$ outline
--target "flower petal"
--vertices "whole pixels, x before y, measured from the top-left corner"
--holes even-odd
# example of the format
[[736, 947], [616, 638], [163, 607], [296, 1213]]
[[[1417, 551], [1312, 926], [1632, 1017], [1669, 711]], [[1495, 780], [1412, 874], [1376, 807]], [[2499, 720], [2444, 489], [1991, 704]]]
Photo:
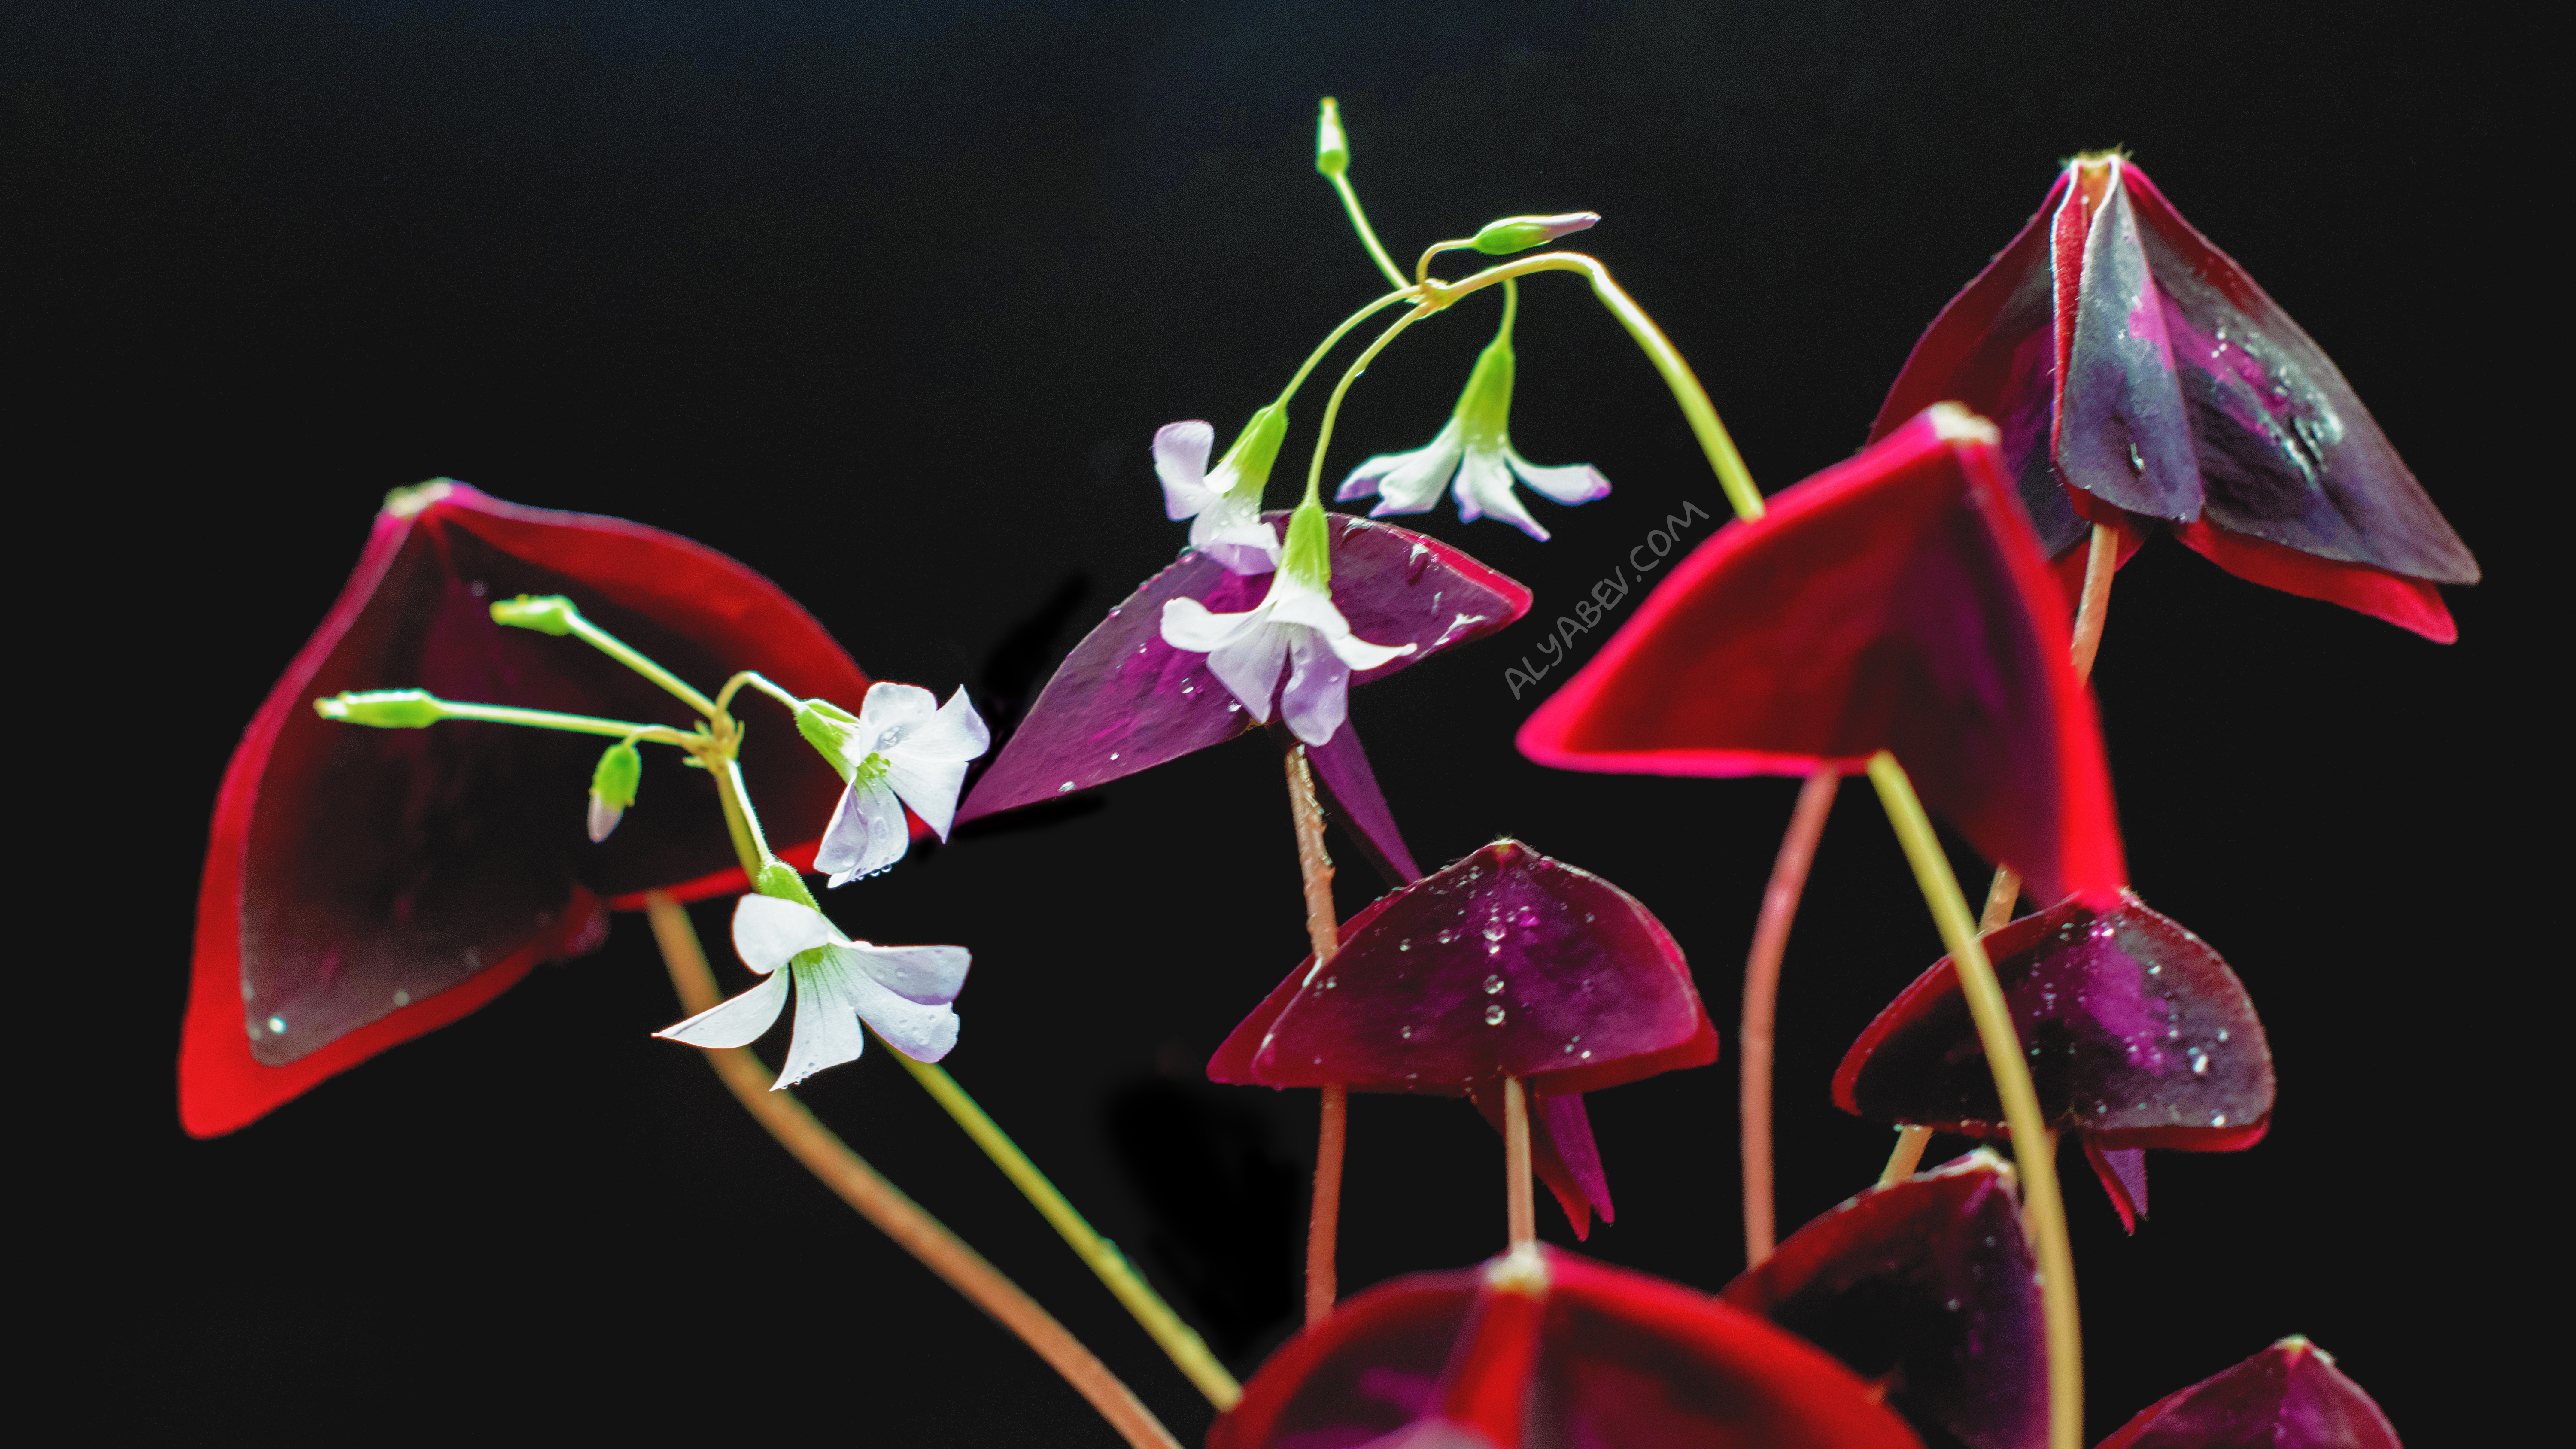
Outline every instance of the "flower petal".
[[[804, 1002], [811, 998], [830, 1006], [831, 1023], [818, 1023], [818, 1029], [838, 1033], [844, 1023], [851, 1038], [863, 1036], [859, 1024], [862, 1020], [898, 1050], [918, 1061], [938, 1061], [954, 1047], [960, 1026], [954, 1011], [944, 1003], [915, 1003], [887, 987], [869, 973], [863, 952], [874, 948], [854, 947], [829, 949], [818, 963], [800, 969], [799, 1043], [805, 1034]], [[845, 1055], [817, 1063], [810, 1071], [858, 1056], [855, 1045]], [[842, 1037], [825, 1036], [829, 1051], [841, 1051]]]
[[1213, 613], [1194, 598], [1180, 597], [1167, 600], [1162, 611], [1162, 640], [1174, 649], [1206, 654], [1231, 642], [1251, 627], [1256, 627], [1266, 616], [1267, 602], [1251, 610], [1228, 613]]
[[786, 1062], [771, 1090], [779, 1090], [795, 1084], [823, 1069], [858, 1059], [865, 1048], [865, 1032], [860, 1022], [859, 1005], [847, 982], [858, 973], [839, 962], [847, 948], [834, 947], [791, 968], [797, 984], [794, 1032]]
[[881, 751], [928, 723], [940, 709], [934, 692], [917, 685], [881, 682], [870, 687], [859, 710], [856, 744], [862, 755]]
[[867, 975], [896, 994], [921, 1005], [943, 1005], [953, 1001], [961, 990], [971, 964], [971, 953], [964, 947], [949, 945], [887, 947], [855, 942], [849, 948]]
[[[1419, 513], [1429, 510], [1439, 499], [1459, 461], [1463, 446], [1461, 426], [1454, 416], [1429, 445], [1412, 453], [1374, 458], [1360, 466], [1363, 474], [1383, 463], [1389, 466], [1376, 476], [1375, 490], [1382, 501], [1372, 510], [1372, 516]], [[1352, 496], [1347, 481], [1342, 497]]]
[[991, 745], [991, 732], [969, 700], [961, 685], [928, 721], [908, 728], [900, 739], [881, 742], [879, 748], [893, 761], [909, 756], [921, 759], [964, 762], [980, 757]]
[[1391, 647], [1374, 644], [1356, 637], [1343, 614], [1327, 595], [1283, 576], [1266, 602], [1271, 608], [1271, 617], [1277, 623], [1302, 625], [1324, 639], [1342, 662], [1356, 671], [1375, 668], [1416, 651], [1414, 643]]
[[1349, 666], [1339, 658], [1330, 644], [1311, 629], [1282, 630], [1288, 635], [1287, 651], [1291, 672], [1280, 697], [1281, 718], [1297, 738], [1314, 747], [1329, 743], [1347, 717]]
[[1502, 454], [1512, 470], [1525, 485], [1560, 504], [1572, 506], [1606, 497], [1611, 490], [1609, 482], [1596, 468], [1588, 464], [1545, 466], [1532, 464], [1506, 442]]
[[774, 1024], [788, 997], [790, 973], [772, 973], [743, 993], [653, 1035], [707, 1049], [739, 1048], [753, 1043]]
[[735, 945], [744, 962], [755, 972], [767, 975], [798, 953], [822, 945], [843, 943], [846, 939], [823, 913], [801, 903], [752, 893], [739, 899], [732, 929]]
[[1292, 637], [1299, 631], [1266, 622], [1208, 653], [1208, 670], [1224, 685], [1254, 721], [1265, 722], [1270, 716], [1270, 704]]
[[1545, 542], [1551, 535], [1526, 509], [1513, 491], [1511, 471], [1500, 453], [1478, 450], [1469, 452], [1460, 466], [1455, 486], [1461, 521], [1471, 522], [1488, 513], [1515, 526], [1533, 538]]
[[1191, 546], [1223, 564], [1234, 573], [1247, 575], [1265, 573], [1274, 568], [1281, 549], [1273, 526], [1262, 519], [1256, 497], [1228, 494], [1215, 496], [1193, 522], [1190, 535]]
[[828, 873], [829, 884], [836, 887], [885, 869], [900, 861], [909, 846], [909, 829], [899, 797], [885, 776], [849, 787], [815, 856], [814, 869]]
[[884, 781], [906, 805], [910, 807], [942, 842], [947, 839], [968, 765], [965, 761], [909, 760], [897, 755], [887, 755]]
[[1212, 450], [1214, 433], [1211, 423], [1193, 420], [1166, 425], [1156, 431], [1152, 447], [1156, 472], [1165, 496], [1167, 518], [1175, 521], [1197, 515], [1215, 497], [1205, 481], [1208, 460]]

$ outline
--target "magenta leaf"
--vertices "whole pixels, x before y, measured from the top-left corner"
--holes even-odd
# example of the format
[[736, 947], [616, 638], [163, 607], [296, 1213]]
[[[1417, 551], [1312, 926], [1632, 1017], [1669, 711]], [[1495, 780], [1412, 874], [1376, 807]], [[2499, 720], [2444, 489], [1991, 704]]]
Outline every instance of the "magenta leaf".
[[[1176, 650], [1161, 637], [1163, 605], [1172, 599], [1193, 598], [1214, 614], [1247, 611], [1262, 602], [1269, 589], [1269, 575], [1238, 575], [1193, 551], [1145, 582], [1074, 647], [959, 810], [959, 823], [1086, 789], [1230, 739], [1255, 723], [1206, 667], [1206, 655]], [[1414, 653], [1351, 677], [1355, 684], [1386, 677], [1437, 653], [1504, 627], [1527, 610], [1531, 594], [1520, 585], [1443, 543], [1389, 524], [1331, 514], [1332, 598], [1358, 637], [1376, 644], [1415, 644]], [[1344, 800], [1356, 828], [1364, 809]], [[1264, 515], [1284, 527], [1285, 510]]]
[[[2116, 906], [2103, 912], [2071, 899], [1990, 933], [1984, 942], [2025, 1047], [2042, 1110], [2053, 1125], [2070, 1125], [2113, 1149], [2154, 1146], [2204, 1151], [2242, 1149], [2262, 1138], [2273, 1106], [2274, 1076], [2264, 1030], [2236, 976], [2208, 944], [2126, 892]], [[1835, 1103], [1862, 1117], [1982, 1136], [2003, 1135], [2000, 1107], [1951, 962], [1945, 956], [1880, 1013], [1846, 1055], [1833, 1082]]]
[[[1400, 886], [1420, 878], [1421, 872], [1403, 841], [1355, 729], [1347, 719], [1326, 745], [1306, 747], [1312, 774], [1324, 791], [1330, 810], [1346, 826], [1363, 853], [1391, 886]], [[1276, 719], [1272, 731], [1288, 747], [1298, 743]]]
[[1982, 421], [1936, 407], [1859, 456], [1780, 493], [1762, 518], [1721, 528], [1676, 567], [1621, 630], [1521, 728], [1517, 744], [1532, 760], [1566, 769], [1682, 775], [1808, 774], [1824, 763], [1856, 771], [1878, 750], [1893, 750], [1932, 811], [1954, 823], [1987, 858], [2013, 865], [2046, 897], [2080, 893], [2108, 904], [2126, 877], [2093, 703], [2069, 664], [2068, 619]]
[[1680, 1286], [1534, 1245], [1475, 1270], [1411, 1275], [1368, 1290], [1284, 1345], [1245, 1386], [1244, 1399], [1211, 1426], [1207, 1449], [1350, 1449], [1373, 1444], [1431, 1449], [1533, 1449], [1549, 1444], [1601, 1449], [1678, 1449], [1759, 1444], [1775, 1449], [1919, 1449], [1918, 1441], [1860, 1380], [1823, 1353], [1763, 1320]]
[[1719, 1295], [1724, 1302], [1764, 1316], [1831, 1353], [1861, 1377], [1886, 1384], [1887, 1402], [1935, 1442], [1956, 1442], [1977, 1449], [2037, 1449], [2047, 1441], [2047, 1394], [2042, 1306], [2009, 1166], [1983, 1149], [1930, 1172], [1863, 1193], [1796, 1231], [1766, 1262], [1734, 1279]]
[[2332, 1356], [2295, 1334], [2217, 1375], [2168, 1396], [2141, 1412], [2098, 1449], [2403, 1449], [2392, 1425], [2369, 1396], [2337, 1367]]

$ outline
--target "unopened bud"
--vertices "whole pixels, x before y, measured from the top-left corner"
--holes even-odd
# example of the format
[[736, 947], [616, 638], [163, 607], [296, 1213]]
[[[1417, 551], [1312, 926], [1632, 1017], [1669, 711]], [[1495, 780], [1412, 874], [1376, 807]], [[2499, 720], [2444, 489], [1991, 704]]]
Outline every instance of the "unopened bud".
[[1316, 170], [1326, 177], [1338, 177], [1345, 173], [1349, 164], [1349, 142], [1339, 119], [1337, 101], [1329, 96], [1321, 101], [1317, 126]]
[[317, 713], [323, 719], [382, 728], [425, 728], [446, 717], [440, 702], [424, 690], [410, 689], [357, 692], [347, 692], [313, 701]]
[[1475, 250], [1490, 255], [1503, 255], [1524, 250], [1591, 227], [1602, 219], [1597, 213], [1584, 212], [1549, 216], [1520, 216], [1505, 218], [1488, 224], [1472, 239]]
[[617, 826], [626, 808], [633, 804], [640, 784], [641, 762], [639, 754], [631, 743], [622, 741], [609, 747], [598, 761], [589, 795], [587, 826], [589, 837], [594, 843], [604, 842]]
[[568, 635], [580, 613], [570, 600], [561, 596], [534, 597], [522, 595], [514, 599], [494, 602], [490, 607], [491, 617], [499, 624], [530, 629], [557, 637]]

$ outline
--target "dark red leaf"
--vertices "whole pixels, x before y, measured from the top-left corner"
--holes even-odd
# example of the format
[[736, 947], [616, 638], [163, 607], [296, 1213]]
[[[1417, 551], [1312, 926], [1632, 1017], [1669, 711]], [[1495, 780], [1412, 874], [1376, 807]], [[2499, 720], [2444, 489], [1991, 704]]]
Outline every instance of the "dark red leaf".
[[1680, 563], [1603, 650], [1523, 725], [1518, 745], [1534, 761], [1570, 769], [1685, 775], [1808, 774], [1822, 764], [1858, 771], [1876, 750], [1891, 749], [1910, 773], [1927, 806], [1956, 825], [1983, 854], [2015, 867], [2047, 897], [2081, 892], [2107, 904], [2126, 879], [2093, 703], [2068, 663], [2069, 627], [2063, 605], [2002, 471], [1989, 427], [1952, 409], [1934, 408], [1859, 456], [1780, 493], [1763, 519], [1724, 527]]
[[2392, 1425], [2364, 1391], [2336, 1367], [2333, 1357], [2300, 1336], [2291, 1336], [2218, 1375], [2174, 1393], [2145, 1410], [2100, 1445], [2098, 1449], [2403, 1449]]
[[[1204, 555], [1192, 551], [1144, 583], [1073, 649], [967, 797], [957, 818], [962, 822], [1086, 789], [1224, 741], [1255, 724], [1205, 667], [1205, 655], [1175, 650], [1161, 636], [1164, 603], [1188, 596], [1216, 613], [1249, 611], [1267, 595], [1271, 575], [1238, 576]], [[1529, 590], [1454, 548], [1393, 525], [1331, 513], [1332, 598], [1359, 638], [1384, 645], [1416, 644], [1416, 652], [1352, 677], [1355, 684], [1386, 677], [1456, 645], [1502, 628], [1528, 610]], [[1286, 511], [1264, 515], [1284, 528]]]
[[1975, 1449], [2035, 1449], [2047, 1439], [2047, 1393], [2042, 1305], [2008, 1164], [1982, 1149], [1934, 1171], [1862, 1193], [1797, 1231], [1765, 1263], [1739, 1276], [1719, 1294], [1723, 1302], [1764, 1316], [1833, 1354], [1860, 1377], [1887, 1385], [1887, 1403], [1941, 1443], [1952, 1439]]
[[[518, 507], [452, 483], [401, 493], [378, 518], [357, 568], [321, 627], [288, 667], [237, 746], [221, 786], [200, 898], [191, 993], [179, 1064], [181, 1121], [199, 1137], [235, 1130], [335, 1073], [477, 1008], [542, 960], [595, 947], [605, 927], [600, 904], [628, 905], [655, 887], [689, 898], [744, 889], [711, 787], [664, 752], [648, 767], [639, 801], [605, 845], [587, 841], [583, 810], [602, 739], [480, 723], [448, 722], [423, 730], [382, 730], [320, 720], [311, 701], [344, 690], [420, 687], [449, 698], [684, 725], [686, 707], [583, 643], [493, 624], [488, 604], [522, 593], [567, 595], [599, 624], [685, 676], [712, 686], [737, 669], [757, 668], [790, 689], [856, 706], [869, 681], [808, 613], [743, 565], [683, 538], [615, 519]], [[773, 838], [811, 853], [841, 788], [781, 722], [742, 761]]]
[[2083, 1149], [2088, 1162], [2120, 1217], [2124, 1230], [2133, 1233], [2137, 1222], [2148, 1214], [2148, 1197], [2145, 1148], [2112, 1149], [2104, 1147], [2100, 1139], [2092, 1134], [2082, 1134]]
[[[1588, 1240], [1591, 1215], [1597, 1210], [1604, 1222], [1615, 1221], [1615, 1213], [1597, 1147], [1580, 1092], [1555, 1095], [1533, 1092], [1528, 1096], [1533, 1170], [1557, 1200], [1578, 1240]], [[1494, 1083], [1468, 1092], [1469, 1100], [1498, 1135], [1507, 1132], [1502, 1093]]]
[[[2024, 1046], [2042, 1111], [2053, 1125], [2068, 1125], [2095, 1138], [2105, 1150], [2159, 1147], [2215, 1152], [2250, 1147], [2267, 1129], [2274, 1096], [2273, 1070], [2263, 1029], [2236, 975], [2209, 945], [2126, 892], [2108, 911], [2071, 899], [1994, 931], [1984, 941]], [[1834, 1099], [1844, 1110], [1878, 1121], [1919, 1125], [1979, 1136], [2006, 1135], [1995, 1091], [1950, 960], [1945, 956], [1882, 1012], [1845, 1056], [1834, 1081]]]
[[1537, 1449], [1543, 1445], [1578, 1445], [1588, 1449], [1711, 1449], [1756, 1444], [1782, 1449], [1899, 1449], [1920, 1443], [1862, 1382], [1826, 1355], [1759, 1319], [1689, 1289], [1535, 1246], [1467, 1272], [1411, 1275], [1360, 1294], [1282, 1347], [1245, 1386], [1245, 1398], [1210, 1428], [1208, 1449], [1351, 1449], [1409, 1429], [1420, 1448]]

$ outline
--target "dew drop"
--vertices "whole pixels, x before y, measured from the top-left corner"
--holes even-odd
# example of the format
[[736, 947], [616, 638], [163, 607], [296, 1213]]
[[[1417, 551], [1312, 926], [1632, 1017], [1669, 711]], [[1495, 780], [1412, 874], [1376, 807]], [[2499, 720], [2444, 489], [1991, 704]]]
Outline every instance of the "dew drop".
[[1945, 1306], [1947, 1311], [1956, 1312], [1961, 1311], [1962, 1305], [1960, 1300], [1956, 1298], [1946, 1299]]
[[1485, 928], [1482, 933], [1487, 940], [1497, 942], [1505, 938], [1507, 932], [1498, 923]]
[[2230, 1038], [2230, 1034], [2227, 1029], [2221, 1028], [2216, 1035], [2216, 1040], [2221, 1043], [2226, 1043]]
[[1400, 1028], [1400, 1037], [1407, 1040], [1411, 1039], [1414, 1030], [1409, 1026]]
[[487, 597], [488, 585], [484, 580], [474, 580], [467, 585], [470, 596], [477, 598]]
[[411, 999], [410, 993], [404, 989], [397, 989], [392, 995], [392, 1004], [398, 1008], [409, 1006]]
[[261, 1040], [263, 1036], [262, 1028], [255, 1022], [246, 1023], [246, 1032], [250, 1040], [255, 1041]]
[[273, 1034], [284, 1034], [288, 1028], [281, 1016], [273, 1015], [266, 1020], [267, 1030]]
[[1435, 939], [1440, 944], [1446, 945], [1452, 943], [1455, 938], [1455, 933], [1448, 929], [1438, 932]]
[[2192, 1047], [2187, 1053], [2194, 1075], [2207, 1075], [2209, 1063], [2209, 1055], [2199, 1047]]
[[482, 964], [479, 949], [468, 947], [463, 954], [463, 963], [469, 971], [479, 970]]
[[1505, 1008], [1498, 1004], [1489, 1004], [1485, 1011], [1485, 1020], [1488, 1025], [1499, 1026], [1505, 1022], [1507, 1014]]
[[1113, 762], [1121, 758], [1117, 752], [1111, 752], [1107, 758]]
[[1596, 918], [1594, 913], [1587, 912], [1583, 919], [1588, 923], [1594, 922]]
[[1497, 974], [1490, 975], [1485, 979], [1483, 984], [1485, 992], [1490, 995], [1498, 994], [1505, 988], [1505, 980]]
[[2225, 1114], [2213, 1114], [2211, 1121], [2212, 1127], [2224, 1127], [2228, 1120]]
[[1322, 983], [1323, 988], [1328, 990], [1336, 988], [1337, 984], [1337, 977], [1328, 975], [1324, 979]]
[[1076, 787], [1075, 782], [1069, 780], [1062, 783], [1058, 788], [1058, 794], [1071, 793]]
[[2148, 971], [2148, 975], [2157, 975], [2161, 974], [2161, 964], [2154, 964], [2149, 966]]
[[1403, 938], [1399, 940], [1398, 947], [1399, 952], [1409, 952], [1411, 944], [1409, 938]]
[[246, 1002], [254, 999], [255, 989], [250, 982], [244, 981], [241, 985], [241, 991], [242, 999]]
[[1579, 1059], [1590, 1059], [1593, 1055], [1593, 1051], [1589, 1049], [1584, 1049], [1579, 1054]]

